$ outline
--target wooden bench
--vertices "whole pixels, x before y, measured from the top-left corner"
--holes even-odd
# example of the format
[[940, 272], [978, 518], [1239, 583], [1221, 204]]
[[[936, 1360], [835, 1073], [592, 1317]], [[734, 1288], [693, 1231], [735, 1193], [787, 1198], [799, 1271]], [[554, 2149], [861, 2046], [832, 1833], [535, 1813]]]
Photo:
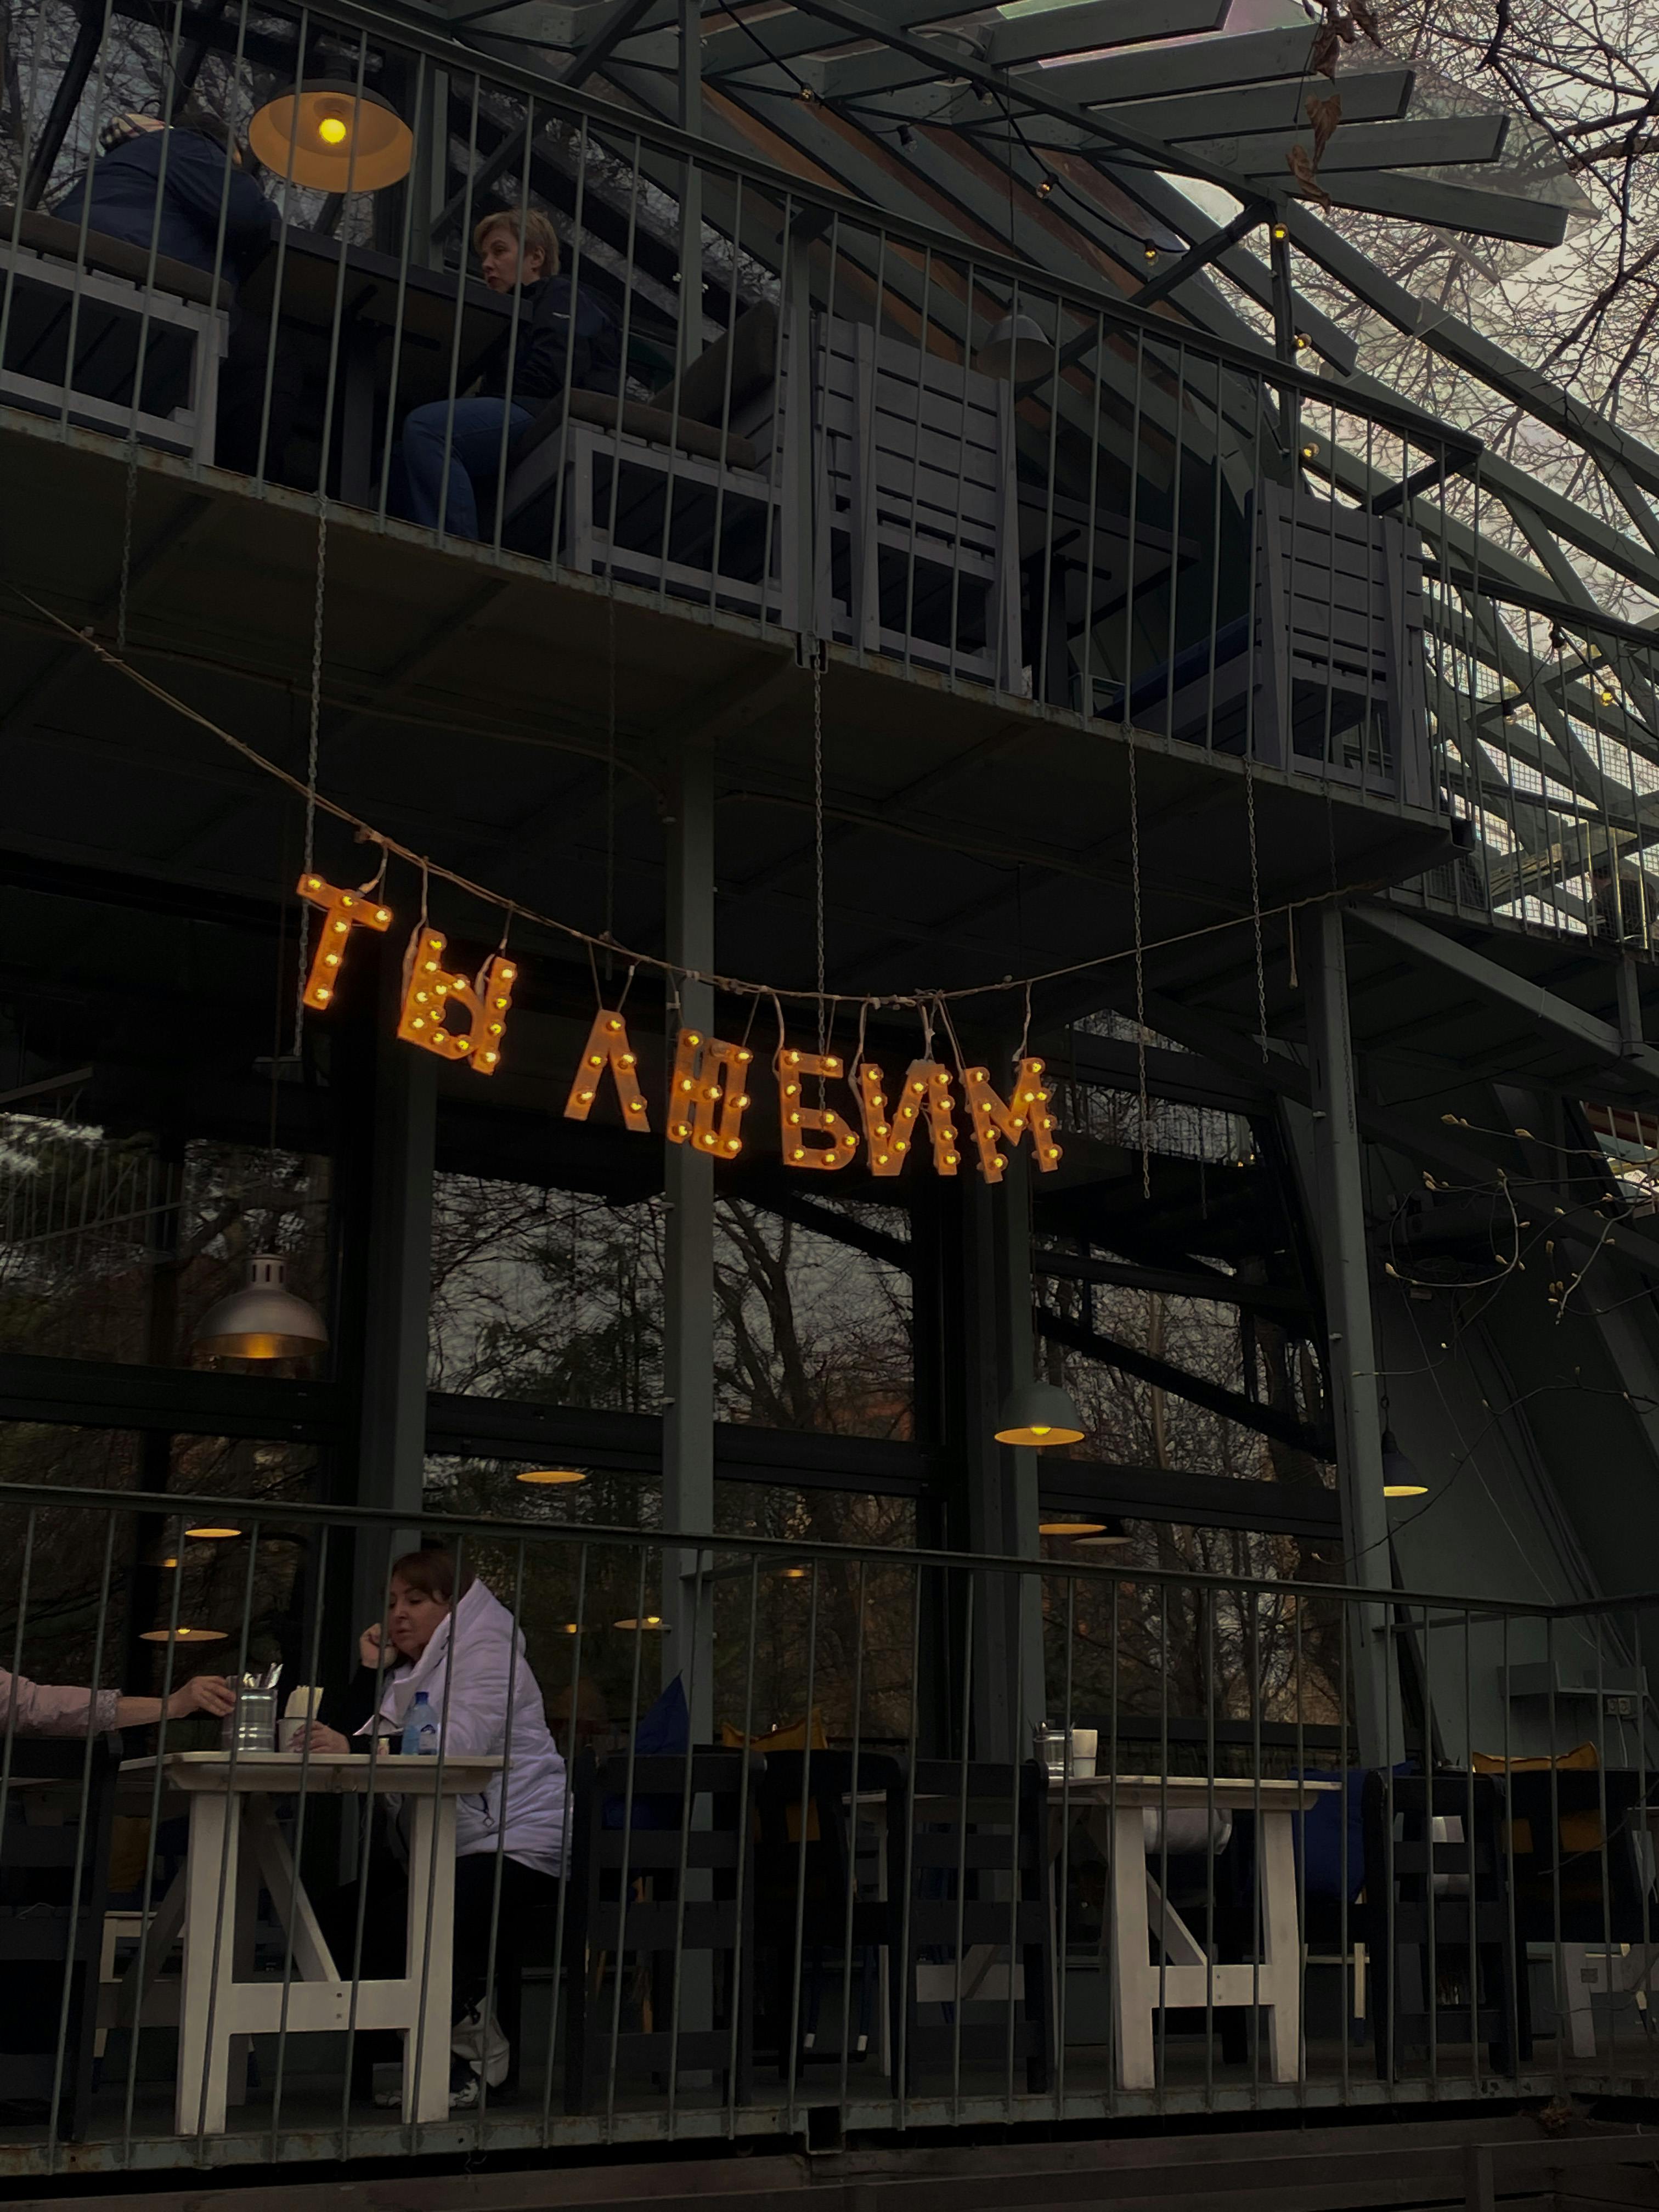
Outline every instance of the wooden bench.
[[134, 431], [142, 441], [210, 464], [213, 459], [218, 366], [227, 344], [230, 285], [187, 264], [158, 255], [152, 273], [149, 249], [90, 230], [82, 237], [78, 222], [0, 205], [0, 309], [4, 319], [3, 356], [0, 357], [0, 398], [38, 414], [64, 415], [77, 424], [125, 435]]

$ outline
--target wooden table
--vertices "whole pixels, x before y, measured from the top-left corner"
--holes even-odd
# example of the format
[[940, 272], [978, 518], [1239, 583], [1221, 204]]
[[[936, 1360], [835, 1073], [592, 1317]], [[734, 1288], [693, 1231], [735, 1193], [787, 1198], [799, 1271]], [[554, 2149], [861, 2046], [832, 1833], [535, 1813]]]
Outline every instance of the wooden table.
[[[184, 1939], [175, 2123], [179, 2135], [223, 2131], [228, 2102], [242, 2100], [245, 2082], [230, 2083], [232, 2051], [252, 2033], [341, 2032], [349, 2027], [399, 2030], [404, 2034], [404, 2120], [441, 2120], [448, 2115], [456, 1798], [483, 1790], [503, 1762], [495, 1756], [372, 1759], [363, 1753], [313, 1753], [214, 1751], [167, 1754], [162, 1762], [162, 1802], [183, 1800], [190, 1816], [186, 1864], [156, 1911], [143, 1953], [143, 1986], [135, 1959], [119, 2015], [143, 2019], [147, 1994], [178, 1935]], [[272, 1798], [299, 1796], [303, 1765], [307, 1795], [365, 1795], [373, 1781], [377, 1796], [399, 1794], [410, 1813], [406, 1972], [397, 1979], [349, 1979], [334, 1962], [276, 1819]], [[254, 1918], [262, 1883], [292, 1948], [292, 1976], [252, 1979]], [[123, 1764], [123, 1799], [129, 1810], [150, 1810], [157, 1763], [152, 1757]]]
[[[1112, 2002], [1120, 2086], [1134, 2091], [1155, 2088], [1154, 2016], [1159, 2009], [1216, 2006], [1261, 2006], [1267, 2014], [1268, 2077], [1276, 2083], [1296, 2081], [1300, 2064], [1301, 1947], [1293, 1822], [1338, 1784], [1304, 1781], [1119, 1775], [1052, 1783], [1049, 1802], [1056, 1832], [1066, 1812], [1085, 1822], [1110, 1863]], [[1257, 1881], [1261, 1905], [1260, 1960], [1241, 1964], [1217, 1964], [1164, 1898], [1154, 1872], [1159, 1854], [1147, 1850], [1144, 1814], [1148, 1809], [1204, 1813], [1211, 1810], [1257, 1812]], [[1163, 1963], [1152, 1957], [1155, 1934]]]

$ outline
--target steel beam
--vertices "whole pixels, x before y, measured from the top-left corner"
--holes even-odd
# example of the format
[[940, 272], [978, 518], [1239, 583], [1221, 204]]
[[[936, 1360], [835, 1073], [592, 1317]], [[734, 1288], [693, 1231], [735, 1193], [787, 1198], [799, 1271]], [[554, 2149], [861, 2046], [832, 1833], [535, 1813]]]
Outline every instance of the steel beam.
[[[1303, 925], [1303, 975], [1309, 1003], [1313, 1146], [1318, 1203], [1316, 1222], [1327, 1319], [1327, 1370], [1334, 1428], [1347, 1581], [1386, 1590], [1393, 1581], [1382, 1470], [1382, 1424], [1376, 1378], [1378, 1364], [1374, 1327], [1341, 911], [1328, 904], [1309, 914]], [[1360, 1762], [1371, 1766], [1390, 1762], [1399, 1706], [1389, 1688], [1386, 1615], [1381, 1607], [1359, 1614], [1359, 1638], [1350, 1663]]]
[[[663, 1511], [666, 1527], [702, 1534], [714, 1527], [714, 1162], [688, 1145], [665, 1143], [665, 1188], [667, 1213], [665, 1248]], [[671, 786], [665, 935], [667, 957], [679, 968], [712, 970], [714, 956], [714, 755], [710, 744], [687, 746], [676, 764]], [[678, 1579], [663, 1591], [665, 1686], [679, 1674], [690, 1707], [693, 1742], [709, 1741], [713, 1723], [712, 1591], [699, 1551], [689, 1548], [664, 1561], [664, 1574]], [[677, 1030], [682, 1024], [709, 1033], [714, 994], [706, 983], [684, 981], [667, 1010], [666, 1062], [672, 1066]]]
[[1459, 977], [1486, 998], [1518, 1011], [1533, 1022], [1558, 1032], [1624, 1073], [1636, 1074], [1659, 1094], [1659, 1051], [1638, 1043], [1632, 1050], [1617, 1027], [1421, 922], [1381, 907], [1357, 903], [1350, 910], [1355, 919], [1368, 929]]

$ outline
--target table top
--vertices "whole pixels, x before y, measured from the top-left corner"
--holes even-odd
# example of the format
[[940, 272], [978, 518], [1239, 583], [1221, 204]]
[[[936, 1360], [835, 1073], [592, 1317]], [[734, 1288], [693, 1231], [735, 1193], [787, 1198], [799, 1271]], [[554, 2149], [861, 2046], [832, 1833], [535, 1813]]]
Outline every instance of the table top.
[[1321, 1797], [1336, 1793], [1340, 1784], [1316, 1780], [1194, 1776], [1165, 1777], [1099, 1774], [1092, 1777], [1073, 1777], [1066, 1784], [1051, 1778], [1050, 1802], [1060, 1803], [1064, 1791], [1073, 1806], [1168, 1808], [1188, 1810], [1213, 1807], [1229, 1810], [1260, 1810], [1266, 1814], [1309, 1810]]
[[[365, 1753], [239, 1750], [233, 1762], [230, 1752], [216, 1750], [167, 1753], [161, 1762], [164, 1786], [187, 1794], [238, 1792], [299, 1795], [302, 1778], [307, 1794], [367, 1794], [372, 1776], [376, 1793], [410, 1796], [472, 1795], [483, 1791], [504, 1765], [501, 1756], [479, 1754], [371, 1759]], [[152, 1787], [158, 1761], [152, 1756], [122, 1762], [124, 1794], [130, 1794], [134, 1782]]]

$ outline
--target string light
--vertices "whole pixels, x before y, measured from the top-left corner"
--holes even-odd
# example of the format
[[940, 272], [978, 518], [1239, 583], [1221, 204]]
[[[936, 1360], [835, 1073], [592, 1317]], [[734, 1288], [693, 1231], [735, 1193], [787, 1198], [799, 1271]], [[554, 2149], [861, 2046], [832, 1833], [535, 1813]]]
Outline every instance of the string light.
[[646, 1134], [650, 1133], [649, 1112], [638, 1080], [637, 1060], [622, 1012], [601, 1007], [596, 1014], [563, 1110], [565, 1118], [585, 1122], [597, 1096], [599, 1085], [608, 1069], [615, 1083], [625, 1127]]
[[[450, 1061], [466, 1061], [477, 1075], [492, 1076], [499, 1065], [517, 967], [498, 952], [488, 960], [474, 982], [442, 966], [447, 941], [443, 934], [422, 924], [412, 936], [404, 958], [404, 992], [397, 1036]], [[449, 1029], [447, 1018], [452, 1007], [469, 1017], [465, 1031]]]
[[319, 1008], [329, 1006], [337, 988], [353, 927], [362, 927], [384, 933], [393, 919], [392, 910], [361, 891], [337, 888], [314, 873], [302, 873], [296, 886], [300, 897], [322, 911], [325, 918], [319, 934], [304, 991], [305, 1004]]

